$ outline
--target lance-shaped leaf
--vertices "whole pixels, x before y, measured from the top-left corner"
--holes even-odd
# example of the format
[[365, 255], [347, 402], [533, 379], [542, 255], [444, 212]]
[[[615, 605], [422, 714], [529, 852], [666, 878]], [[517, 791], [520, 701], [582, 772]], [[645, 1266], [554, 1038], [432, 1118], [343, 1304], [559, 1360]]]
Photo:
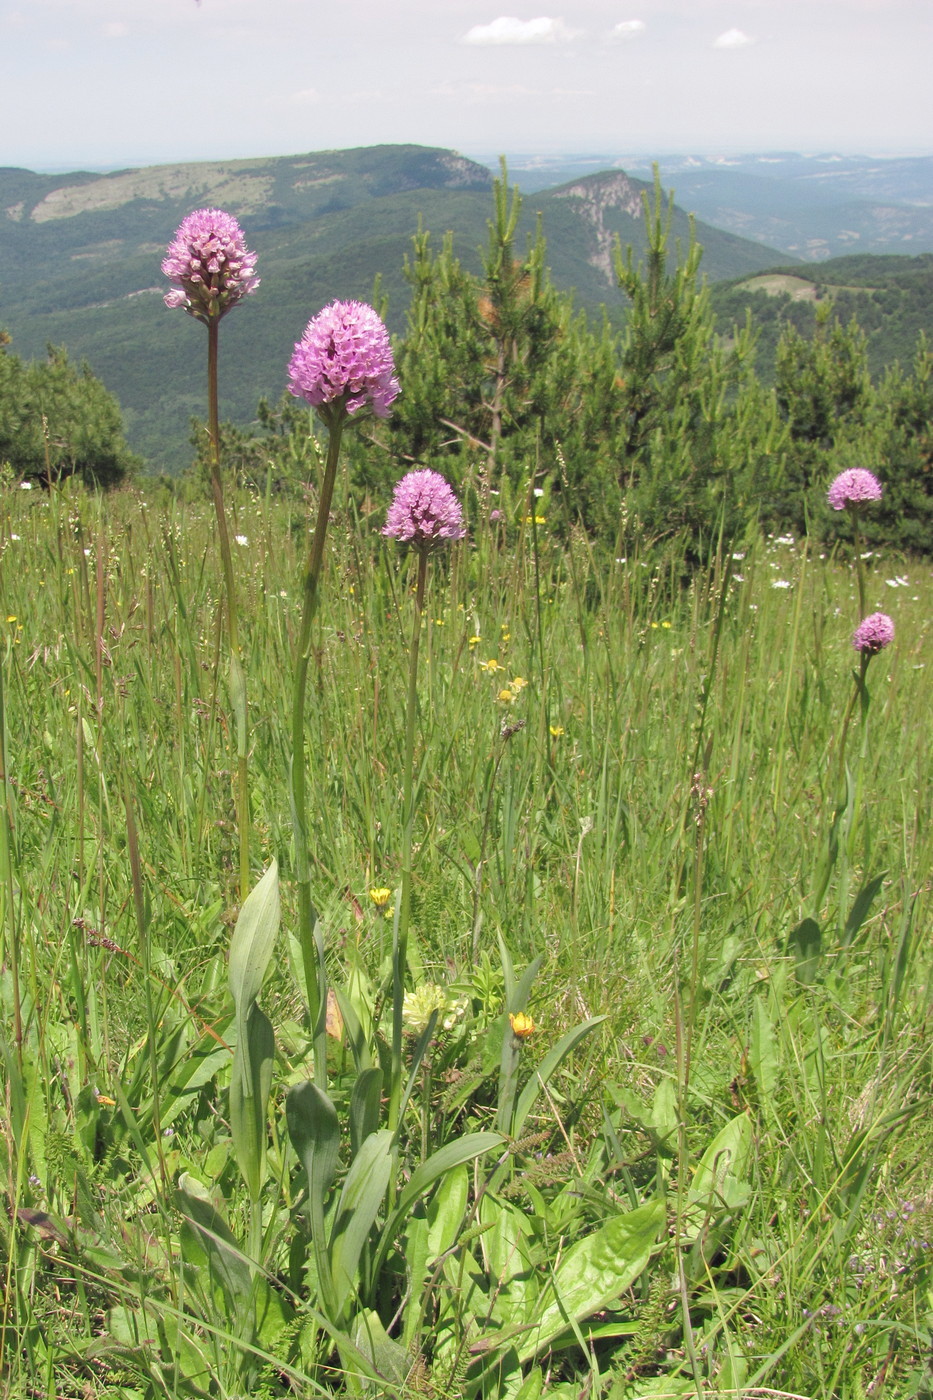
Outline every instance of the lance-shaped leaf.
[[254, 1001], [247, 1015], [245, 1036], [238, 1039], [235, 1049], [230, 1088], [230, 1114], [231, 1134], [237, 1160], [252, 1201], [259, 1200], [263, 1180], [267, 1132], [266, 1111], [272, 1083], [275, 1044], [272, 1024], [261, 1008]]
[[656, 1200], [612, 1220], [571, 1247], [556, 1265], [542, 1294], [547, 1301], [532, 1330], [526, 1330], [515, 1339], [520, 1362], [528, 1361], [566, 1329], [617, 1301], [648, 1264], [665, 1220], [664, 1201]]
[[286, 1121], [291, 1142], [306, 1171], [308, 1180], [308, 1204], [314, 1253], [323, 1307], [331, 1321], [337, 1321], [330, 1258], [325, 1230], [325, 1213], [327, 1198], [336, 1175], [340, 1138], [340, 1129], [336, 1111], [328, 1095], [315, 1084], [308, 1081], [290, 1088], [286, 1100]]
[[543, 1058], [540, 1065], [534, 1070], [518, 1098], [515, 1108], [511, 1134], [516, 1138], [521, 1137], [525, 1122], [542, 1088], [550, 1079], [578, 1043], [607, 1018], [602, 1015], [581, 1023], [563, 1036]]
[[241, 908], [231, 941], [229, 959], [229, 985], [234, 1002], [238, 1044], [242, 1043], [244, 1048], [239, 1064], [242, 1093], [248, 1097], [253, 1093], [255, 1078], [249, 1059], [248, 1021], [250, 1010], [258, 997], [272, 953], [280, 919], [280, 906], [277, 862], [273, 860], [258, 884], [251, 890]]
[[386, 1194], [391, 1174], [393, 1155], [393, 1134], [387, 1129], [381, 1129], [366, 1138], [353, 1161], [343, 1186], [334, 1222], [330, 1247], [331, 1263], [336, 1307], [341, 1313], [356, 1288], [361, 1255]]

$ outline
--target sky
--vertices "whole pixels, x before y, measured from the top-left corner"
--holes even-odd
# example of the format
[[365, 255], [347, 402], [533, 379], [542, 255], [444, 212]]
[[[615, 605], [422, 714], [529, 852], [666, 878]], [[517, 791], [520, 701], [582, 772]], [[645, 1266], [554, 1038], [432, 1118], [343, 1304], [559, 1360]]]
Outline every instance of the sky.
[[933, 153], [933, 0], [554, 0], [444, 0], [0, 0], [0, 165], [56, 171], [276, 155], [388, 143], [451, 147], [466, 155], [787, 151], [896, 154]]

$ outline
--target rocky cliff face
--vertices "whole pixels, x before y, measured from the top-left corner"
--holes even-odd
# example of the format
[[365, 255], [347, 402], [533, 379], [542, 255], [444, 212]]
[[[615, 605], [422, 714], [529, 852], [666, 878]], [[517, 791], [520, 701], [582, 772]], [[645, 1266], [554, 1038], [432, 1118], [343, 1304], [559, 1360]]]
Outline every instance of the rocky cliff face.
[[640, 219], [643, 213], [642, 192], [645, 187], [642, 182], [634, 181], [621, 171], [587, 177], [552, 192], [556, 198], [576, 200], [582, 220], [590, 227], [592, 239], [592, 251], [587, 260], [602, 273], [609, 284], [614, 282], [612, 249], [615, 235], [606, 225], [607, 210], [617, 210], [633, 219]]

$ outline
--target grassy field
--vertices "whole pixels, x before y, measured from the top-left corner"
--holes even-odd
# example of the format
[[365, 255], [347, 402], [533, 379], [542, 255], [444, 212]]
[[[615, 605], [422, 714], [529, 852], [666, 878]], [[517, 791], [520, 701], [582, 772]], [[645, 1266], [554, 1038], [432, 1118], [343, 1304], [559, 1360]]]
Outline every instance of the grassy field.
[[[766, 292], [771, 297], [787, 293], [794, 301], [815, 301], [819, 295], [817, 284], [809, 280], [795, 275], [782, 273], [770, 273], [747, 279], [736, 286], [738, 290]], [[839, 284], [827, 283], [826, 290], [832, 293], [844, 292], [869, 294], [878, 289], [865, 286], [847, 286]]]
[[[545, 497], [513, 521], [490, 523], [470, 487], [468, 539], [430, 560], [415, 679], [411, 931], [399, 966], [397, 908], [405, 839], [406, 741], [416, 562], [380, 536], [386, 501], [364, 514], [337, 494], [313, 639], [306, 726], [311, 887], [319, 921], [314, 949], [298, 947], [289, 787], [289, 710], [308, 513], [303, 503], [243, 495], [233, 502], [240, 636], [249, 705], [251, 895], [239, 917], [235, 745], [227, 693], [220, 566], [211, 507], [127, 491], [102, 500], [74, 488], [0, 493], [0, 562], [5, 800], [0, 817], [4, 1188], [0, 1365], [8, 1397], [471, 1396], [930, 1398], [933, 1307], [929, 655], [933, 594], [928, 568], [884, 556], [867, 561], [867, 605], [892, 615], [897, 637], [858, 684], [856, 578], [850, 563], [788, 538], [729, 541], [689, 578], [678, 546], [652, 554], [625, 520], [611, 557], [550, 536]], [[326, 1062], [312, 1083], [315, 1033], [306, 1008], [310, 974], [327, 1010]], [[404, 1067], [393, 1122], [393, 1019], [404, 1007]]]

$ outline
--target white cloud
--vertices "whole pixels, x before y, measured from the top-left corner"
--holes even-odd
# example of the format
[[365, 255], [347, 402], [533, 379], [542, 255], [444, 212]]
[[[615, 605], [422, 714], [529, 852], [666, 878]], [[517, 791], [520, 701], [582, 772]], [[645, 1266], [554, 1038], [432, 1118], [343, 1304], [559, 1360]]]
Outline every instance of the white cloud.
[[640, 36], [645, 32], [647, 27], [644, 21], [635, 19], [617, 23], [610, 32], [610, 38], [626, 40]]
[[488, 24], [473, 26], [463, 37], [462, 42], [471, 45], [505, 45], [550, 44], [569, 41], [577, 37], [581, 31], [569, 28], [561, 18], [540, 17], [526, 21], [510, 16], [500, 16]]
[[129, 33], [129, 28], [125, 23], [119, 22], [107, 22], [102, 27], [102, 33], [105, 38], [121, 38], [126, 37]]
[[724, 49], [736, 49], [748, 46], [756, 42], [753, 38], [738, 28], [732, 28], [719, 35], [713, 43], [713, 48]]
[[313, 88], [308, 88], [293, 92], [289, 97], [289, 101], [298, 105], [308, 105], [317, 103], [321, 101], [322, 97], [319, 91]]

